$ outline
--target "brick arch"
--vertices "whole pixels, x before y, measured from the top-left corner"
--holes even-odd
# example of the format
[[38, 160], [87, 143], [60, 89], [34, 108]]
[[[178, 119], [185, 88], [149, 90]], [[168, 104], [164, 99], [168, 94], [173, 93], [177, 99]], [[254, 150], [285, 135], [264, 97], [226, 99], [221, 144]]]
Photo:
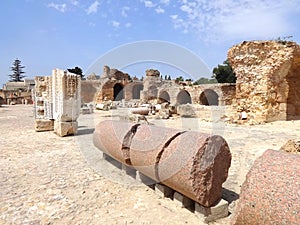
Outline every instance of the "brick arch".
[[176, 103], [179, 104], [183, 104], [192, 103], [192, 99], [190, 94], [189, 92], [185, 90], [181, 90], [178, 94], [176, 98]]
[[132, 99], [140, 99], [141, 95], [141, 91], [144, 89], [144, 85], [139, 83], [140, 84], [137, 84], [133, 85], [132, 90]]
[[206, 89], [200, 94], [199, 98], [201, 106], [202, 105], [208, 105], [206, 106], [215, 105], [219, 105], [219, 94], [214, 90], [210, 89]]
[[168, 92], [164, 90], [163, 90], [161, 91], [160, 92], [158, 98], [159, 98], [159, 102], [161, 103], [166, 102], [170, 102], [170, 96]]

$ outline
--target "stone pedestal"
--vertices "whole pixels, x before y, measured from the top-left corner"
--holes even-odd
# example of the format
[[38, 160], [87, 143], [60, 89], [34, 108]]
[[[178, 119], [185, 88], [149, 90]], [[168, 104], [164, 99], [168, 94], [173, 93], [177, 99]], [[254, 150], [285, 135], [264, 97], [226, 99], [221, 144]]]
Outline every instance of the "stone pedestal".
[[174, 193], [175, 191], [171, 188], [159, 183], [158, 182], [155, 186], [155, 192], [162, 197], [173, 198]]
[[223, 199], [221, 199], [218, 203], [217, 205], [210, 207], [205, 207], [199, 204], [200, 203], [195, 203], [195, 214], [204, 222], [209, 222], [214, 221], [221, 218], [227, 217], [229, 212], [228, 211], [228, 202]]
[[46, 131], [53, 131], [54, 129], [54, 120], [40, 119], [36, 119], [35, 122], [35, 129], [37, 132]]
[[181, 207], [186, 208], [191, 211], [194, 211], [195, 203], [192, 199], [189, 198], [178, 192], [175, 192], [174, 195], [173, 199], [176, 204]]
[[54, 124], [54, 132], [58, 135], [62, 137], [70, 135], [74, 135], [77, 131], [78, 127], [78, 122], [76, 121], [69, 122], [55, 121]]

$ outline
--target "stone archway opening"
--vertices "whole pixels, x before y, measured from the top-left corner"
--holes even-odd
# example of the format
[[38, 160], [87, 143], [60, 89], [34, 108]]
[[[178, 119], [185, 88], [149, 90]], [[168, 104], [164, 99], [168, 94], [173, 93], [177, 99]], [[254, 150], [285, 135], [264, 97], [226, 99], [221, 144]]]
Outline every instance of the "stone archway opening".
[[144, 88], [145, 87], [141, 84], [135, 84], [137, 85], [133, 86], [132, 93], [132, 98], [135, 99], [140, 99], [141, 93], [141, 92]]
[[203, 91], [200, 95], [200, 104], [203, 105], [209, 106], [213, 105], [218, 106], [219, 104], [219, 98], [218, 94], [214, 91], [210, 89], [207, 89]]
[[177, 104], [186, 104], [190, 103], [191, 104], [192, 102], [190, 94], [185, 90], [181, 90], [177, 96]]
[[119, 101], [123, 99], [124, 99], [123, 85], [119, 84], [121, 83], [116, 83], [113, 88], [114, 97], [114, 101]]
[[159, 98], [159, 102], [162, 103], [166, 102], [170, 103], [170, 97], [167, 91], [162, 91], [161, 93], [160, 91]]

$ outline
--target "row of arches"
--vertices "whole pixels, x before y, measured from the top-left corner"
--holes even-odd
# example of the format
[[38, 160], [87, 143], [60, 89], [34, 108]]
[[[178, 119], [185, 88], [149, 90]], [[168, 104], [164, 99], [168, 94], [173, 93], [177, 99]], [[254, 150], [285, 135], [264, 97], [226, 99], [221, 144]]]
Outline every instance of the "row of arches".
[[[116, 83], [113, 87], [113, 97], [114, 101], [119, 101], [125, 98], [124, 93], [123, 85], [119, 83]], [[143, 89], [143, 85], [141, 84], [136, 84], [138, 85], [134, 85], [132, 89], [132, 99], [140, 99], [140, 93]]]
[[[200, 104], [209, 106], [210, 105], [218, 105], [219, 103], [219, 97], [217, 93], [215, 91], [210, 89], [206, 89], [200, 94], [199, 99]], [[189, 92], [185, 90], [181, 90], [178, 94], [176, 100], [177, 104], [185, 104], [192, 103], [192, 99], [190, 94]], [[113, 90], [114, 101], [119, 101], [123, 99], [124, 99], [124, 94], [123, 85], [119, 83], [118, 83], [114, 85]], [[143, 89], [143, 85], [142, 84], [138, 84], [134, 86], [133, 85], [132, 94], [132, 98], [135, 99], [140, 99], [140, 93]], [[170, 102], [170, 96], [168, 92], [166, 91], [161, 91], [159, 94], [158, 98], [160, 103], [166, 102]], [[150, 86], [149, 91], [151, 96], [157, 96], [157, 88], [152, 88], [152, 90]]]
[[[200, 94], [199, 100], [201, 105], [208, 105], [206, 106], [213, 105], [218, 105], [219, 103], [219, 98], [218, 94], [214, 91], [210, 89], [207, 89]], [[177, 103], [180, 104], [185, 104], [192, 103], [192, 99], [191, 96], [188, 91], [184, 90], [181, 90], [178, 94], [176, 100]], [[162, 91], [161, 93], [160, 91], [159, 98], [160, 102], [170, 102], [170, 97], [167, 91]]]

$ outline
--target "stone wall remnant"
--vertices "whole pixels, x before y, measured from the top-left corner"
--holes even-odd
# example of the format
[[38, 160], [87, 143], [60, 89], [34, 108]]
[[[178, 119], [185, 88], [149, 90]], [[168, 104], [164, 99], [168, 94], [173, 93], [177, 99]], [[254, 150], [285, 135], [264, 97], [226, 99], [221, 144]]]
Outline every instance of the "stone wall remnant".
[[81, 101], [80, 90], [80, 76], [60, 69], [53, 69], [52, 74], [52, 82], [53, 104], [53, 111], [54, 127], [54, 131], [60, 136], [65, 136], [75, 134], [77, 130], [77, 119], [80, 114]]
[[34, 94], [35, 122], [35, 127], [36, 131], [46, 131], [53, 130], [60, 136], [64, 136], [74, 134], [77, 130], [77, 118], [79, 117], [81, 104], [80, 87], [80, 76], [60, 69], [53, 69], [52, 76], [37, 76], [35, 79], [36, 86]]
[[231, 223], [235, 225], [244, 224], [288, 224], [293, 225], [300, 224], [300, 172], [300, 159], [299, 155], [273, 150], [266, 150], [254, 163], [247, 175], [245, 181], [242, 186], [240, 196], [237, 207], [233, 215]]
[[296, 42], [276, 41], [256, 41], [246, 42], [233, 46], [228, 52], [228, 59], [237, 77], [236, 86], [236, 102], [233, 106], [236, 112], [235, 119], [240, 111], [245, 111], [249, 114], [249, 119], [256, 123], [273, 121], [278, 120], [283, 120], [300, 119], [300, 113], [300, 47]]
[[210, 207], [219, 202], [222, 194], [222, 184], [227, 178], [229, 169], [231, 162], [231, 155], [228, 144], [221, 136], [215, 135], [209, 135], [197, 132], [185, 131], [142, 124], [137, 124], [115, 121], [103, 121], [97, 125], [93, 137], [94, 145], [107, 154], [127, 166], [132, 167], [156, 181], [164, 184], [183, 194], [206, 207]]

